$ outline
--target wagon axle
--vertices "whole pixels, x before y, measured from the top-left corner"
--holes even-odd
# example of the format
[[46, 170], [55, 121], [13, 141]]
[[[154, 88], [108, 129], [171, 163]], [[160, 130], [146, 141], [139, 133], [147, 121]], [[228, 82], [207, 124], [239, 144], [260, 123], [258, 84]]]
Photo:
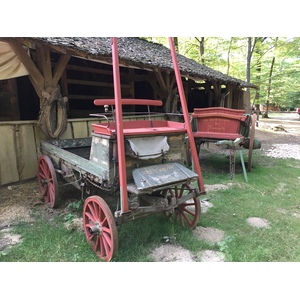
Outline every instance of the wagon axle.
[[91, 235], [96, 234], [99, 236], [100, 235], [102, 235], [103, 231], [102, 227], [99, 222], [97, 222], [91, 227], [90, 227], [89, 231]]
[[41, 179], [41, 181], [40, 182], [42, 186], [48, 185], [49, 184], [49, 180], [47, 179]]

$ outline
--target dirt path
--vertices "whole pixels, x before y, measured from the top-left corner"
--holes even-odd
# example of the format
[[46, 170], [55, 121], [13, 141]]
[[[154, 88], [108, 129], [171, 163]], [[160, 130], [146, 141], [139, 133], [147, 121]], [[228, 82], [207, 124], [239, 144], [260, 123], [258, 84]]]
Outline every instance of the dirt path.
[[278, 158], [291, 158], [300, 159], [300, 120], [297, 114], [282, 114], [282, 116], [277, 117], [273, 117], [269, 119], [261, 119], [258, 123], [258, 127], [256, 128], [255, 135], [256, 138], [261, 141], [262, 145], [262, 151], [267, 155], [271, 157]]

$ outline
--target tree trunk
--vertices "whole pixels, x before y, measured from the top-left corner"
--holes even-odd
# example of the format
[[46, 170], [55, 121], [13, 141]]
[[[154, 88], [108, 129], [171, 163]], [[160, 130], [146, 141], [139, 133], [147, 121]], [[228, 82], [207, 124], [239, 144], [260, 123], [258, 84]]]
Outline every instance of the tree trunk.
[[230, 65], [230, 55], [232, 43], [233, 38], [231, 38], [230, 40], [227, 56], [227, 73], [225, 74], [229, 75]]
[[204, 45], [204, 37], [201, 37], [200, 42], [200, 54], [201, 62], [204, 66], [204, 48], [205, 50]]
[[175, 37], [173, 38], [174, 40], [174, 46], [176, 53], [179, 53], [178, 38], [179, 37]]
[[252, 38], [250, 37], [248, 37], [248, 43], [247, 58], [246, 75], [246, 79], [247, 83], [250, 83], [251, 77], [251, 73], [250, 71], [251, 67], [251, 63], [253, 52], [255, 48], [257, 40], [257, 38], [254, 38], [252, 44]]
[[[275, 55], [273, 55], [273, 56], [270, 68], [268, 83], [267, 89], [266, 106], [266, 111], [263, 116], [263, 118], [268, 118], [269, 99], [270, 95], [271, 87], [272, 77], [275, 61]], [[274, 49], [276, 46], [276, 42], [277, 44], [278, 36], [275, 40]]]
[[[261, 68], [262, 70], [261, 60], [263, 55], [262, 46], [263, 43], [266, 39], [266, 37], [255, 37], [253, 43], [251, 52], [251, 56], [252, 56], [254, 49], [257, 56], [256, 70], [257, 74], [256, 79], [257, 82], [260, 82], [261, 78]], [[259, 99], [260, 97], [259, 89], [258, 89], [255, 95], [255, 98], [253, 104], [254, 106], [255, 101]], [[249, 48], [249, 41], [248, 43], [248, 50]], [[250, 74], [250, 69], [249, 71], [249, 76]], [[249, 78], [249, 83], [250, 81], [250, 76]], [[250, 38], [248, 38], [248, 42]]]
[[205, 52], [204, 43], [204, 37], [201, 37], [200, 39], [196, 37], [195, 39], [199, 42], [199, 46], [200, 60], [201, 64], [205, 65], [204, 64], [204, 50]]
[[[261, 80], [262, 62], [261, 64], [262, 52], [261, 46], [262, 44], [262, 38], [258, 37], [259, 38], [255, 38], [257, 42], [256, 41], [257, 47], [255, 48], [256, 56], [257, 54], [256, 71], [257, 75], [256, 76], [256, 82], [260, 82]], [[258, 88], [255, 98], [255, 102], [259, 101], [260, 95], [260, 91]]]

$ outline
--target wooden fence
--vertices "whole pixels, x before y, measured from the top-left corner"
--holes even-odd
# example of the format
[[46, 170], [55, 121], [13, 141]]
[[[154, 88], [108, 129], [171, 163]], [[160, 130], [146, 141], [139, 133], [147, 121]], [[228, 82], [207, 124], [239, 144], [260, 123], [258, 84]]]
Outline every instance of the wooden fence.
[[[10, 122], [0, 122], [0, 186], [23, 181], [29, 179], [35, 178], [37, 175], [37, 160], [40, 154], [39, 147], [40, 142], [47, 139], [45, 135], [42, 133], [37, 125], [37, 121], [14, 121]], [[89, 118], [87, 119], [69, 119], [66, 130], [60, 139], [89, 137], [91, 136], [92, 128], [91, 124], [99, 122], [99, 119]], [[144, 115], [142, 116], [138, 116], [124, 117], [124, 119], [146, 119], [149, 117]], [[152, 119], [164, 119], [165, 115], [157, 115]]]

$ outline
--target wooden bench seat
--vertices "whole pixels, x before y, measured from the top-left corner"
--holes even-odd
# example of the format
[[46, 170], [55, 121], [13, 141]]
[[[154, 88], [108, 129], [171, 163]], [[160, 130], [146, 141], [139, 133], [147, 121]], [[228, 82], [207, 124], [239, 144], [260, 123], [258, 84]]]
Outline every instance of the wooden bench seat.
[[[177, 122], [164, 120], [133, 120], [129, 121], [123, 121], [123, 133], [125, 136], [146, 135], [152, 135], [174, 133], [185, 133], [186, 129], [184, 123]], [[115, 135], [116, 131], [114, 123], [100, 123], [98, 124], [92, 124], [93, 131], [98, 134], [101, 134], [111, 136]]]
[[197, 124], [197, 129], [194, 133], [194, 138], [205, 139], [214, 139], [219, 140], [223, 139], [234, 140], [238, 138], [242, 137], [241, 130], [241, 125], [245, 121], [247, 117], [244, 110], [231, 109], [219, 107], [214, 107], [210, 108], [199, 109], [195, 108], [192, 117], [196, 120]]

